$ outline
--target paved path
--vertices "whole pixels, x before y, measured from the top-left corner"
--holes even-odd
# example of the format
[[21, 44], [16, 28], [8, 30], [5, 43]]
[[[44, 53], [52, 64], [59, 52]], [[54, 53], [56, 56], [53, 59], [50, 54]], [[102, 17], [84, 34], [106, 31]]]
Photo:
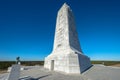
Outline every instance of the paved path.
[[82, 74], [85, 76], [90, 80], [120, 80], [120, 67], [110, 67], [99, 65], [97, 65], [92, 67], [91, 68], [91, 69]]
[[6, 80], [8, 77], [8, 73], [3, 73], [5, 74], [0, 74], [0, 80]]
[[[31, 77], [31, 80], [84, 80], [84, 79], [82, 79], [82, 77], [80, 75], [67, 75], [67, 74], [62, 74], [62, 73], [54, 72], [54, 71], [49, 71], [45, 69], [43, 67], [37, 67], [30, 70], [26, 70], [26, 71], [25, 70], [21, 72], [21, 77], [27, 77], [28, 76], [28, 78]], [[29, 76], [28, 75], [29, 75]]]
[[[21, 73], [20, 78], [22, 79], [24, 78], [28, 80], [120, 80], [120, 68], [112, 67], [108, 67], [100, 65], [96, 65], [92, 67], [81, 75], [79, 74], [70, 75], [62, 73], [55, 72], [53, 71], [49, 71], [45, 69], [41, 66], [28, 67], [27, 66], [28, 70], [25, 70], [21, 71]], [[5, 80], [2, 78], [8, 75], [6, 74], [4, 74], [4, 75], [1, 79], [1, 74], [0, 76], [0, 80]]]

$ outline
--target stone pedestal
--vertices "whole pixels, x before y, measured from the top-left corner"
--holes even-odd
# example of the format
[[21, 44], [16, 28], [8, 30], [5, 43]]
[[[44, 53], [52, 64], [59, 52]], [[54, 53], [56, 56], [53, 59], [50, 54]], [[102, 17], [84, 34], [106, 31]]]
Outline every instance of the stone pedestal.
[[[54, 54], [54, 52], [49, 55], [49, 56], [45, 58], [45, 62], [44, 67], [50, 70], [59, 71], [59, 72], [72, 73], [79, 73], [79, 74], [83, 72], [88, 69], [91, 65], [91, 63], [89, 57], [86, 56], [80, 53], [70, 50], [64, 50], [66, 51], [62, 51], [56, 52]], [[62, 52], [63, 54], [60, 53]], [[58, 55], [59, 53], [59, 57]]]

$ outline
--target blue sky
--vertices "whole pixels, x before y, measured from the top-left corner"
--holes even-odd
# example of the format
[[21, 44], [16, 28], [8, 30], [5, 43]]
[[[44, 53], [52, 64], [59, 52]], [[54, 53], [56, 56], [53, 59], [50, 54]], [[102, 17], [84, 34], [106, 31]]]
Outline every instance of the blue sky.
[[120, 5], [120, 1], [116, 0], [1, 0], [0, 3], [0, 60], [15, 60], [16, 57], [19, 56], [21, 57], [21, 60], [44, 60], [45, 57], [51, 53], [53, 46], [54, 35], [55, 29], [57, 10], [58, 11], [64, 2], [66, 2], [71, 8], [73, 12], [75, 17], [76, 25], [82, 50], [83, 50], [83, 52], [93, 60], [120, 60]]

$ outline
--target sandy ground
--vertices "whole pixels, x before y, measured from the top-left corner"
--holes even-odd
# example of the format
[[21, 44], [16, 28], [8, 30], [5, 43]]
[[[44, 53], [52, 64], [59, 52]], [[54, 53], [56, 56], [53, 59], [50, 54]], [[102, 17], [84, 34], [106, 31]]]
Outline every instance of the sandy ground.
[[115, 67], [120, 67], [120, 64], [114, 64], [116, 65], [111, 65]]
[[7, 73], [7, 70], [0, 70], [0, 74]]

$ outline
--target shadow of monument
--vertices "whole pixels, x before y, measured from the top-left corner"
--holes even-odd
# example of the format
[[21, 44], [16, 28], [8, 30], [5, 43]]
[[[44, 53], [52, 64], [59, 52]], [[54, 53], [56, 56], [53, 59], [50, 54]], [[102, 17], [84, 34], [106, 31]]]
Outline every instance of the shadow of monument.
[[22, 78], [18, 79], [21, 80], [37, 80], [50, 76], [52, 74], [48, 74], [48, 75], [41, 76], [37, 78], [33, 78], [29, 76]]
[[[89, 60], [91, 59], [85, 55], [76, 53], [78, 54], [79, 63], [80, 67], [80, 72], [81, 74], [88, 70], [89, 69], [93, 66]], [[83, 59], [86, 57], [87, 57], [87, 59]], [[83, 62], [83, 60], [84, 60], [84, 61]]]

